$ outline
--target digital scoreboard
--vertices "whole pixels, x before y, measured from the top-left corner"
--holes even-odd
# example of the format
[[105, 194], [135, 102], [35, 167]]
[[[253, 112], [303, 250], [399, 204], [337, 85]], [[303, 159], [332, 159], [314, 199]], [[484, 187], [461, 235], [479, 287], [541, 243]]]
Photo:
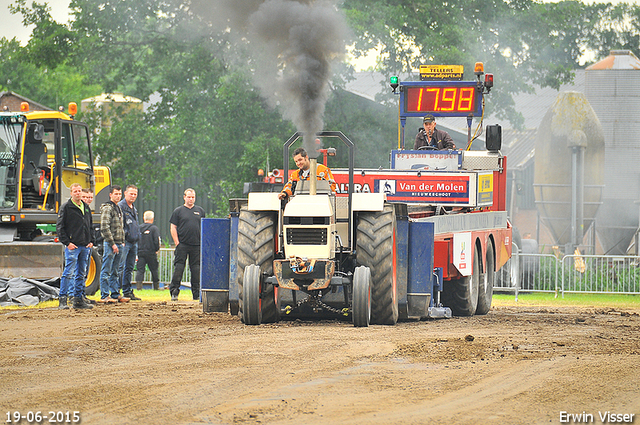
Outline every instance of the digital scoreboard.
[[401, 86], [401, 101], [402, 113], [408, 116], [422, 116], [428, 114], [444, 117], [450, 116], [455, 117], [480, 116], [482, 112], [482, 90], [475, 81], [421, 81], [419, 82], [403, 82]]

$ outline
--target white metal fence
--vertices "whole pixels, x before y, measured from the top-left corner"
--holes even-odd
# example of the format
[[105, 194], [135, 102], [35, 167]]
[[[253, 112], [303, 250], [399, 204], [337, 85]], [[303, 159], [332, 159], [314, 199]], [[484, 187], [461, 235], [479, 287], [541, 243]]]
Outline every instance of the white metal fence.
[[531, 254], [517, 253], [517, 247], [514, 246], [514, 254], [510, 261], [498, 272], [494, 288], [498, 290], [540, 292], [554, 292], [559, 294], [570, 293], [597, 293], [640, 294], [640, 257], [636, 256], [573, 255], [566, 255], [560, 258], [550, 254]]
[[[569, 293], [599, 293], [640, 294], [640, 256], [566, 255], [559, 259], [554, 254], [525, 254], [519, 252], [518, 248], [514, 243], [513, 248], [514, 256], [497, 274], [494, 289], [506, 291], [551, 292], [560, 294]], [[160, 282], [168, 284], [171, 280], [173, 272], [173, 248], [162, 248], [158, 254], [159, 264]], [[187, 263], [181, 282], [186, 283], [190, 282], [190, 271]], [[150, 272], [146, 269], [144, 281], [151, 282]]]
[[[172, 277], [174, 268], [173, 265], [173, 256], [174, 248], [161, 248], [158, 254], [159, 270], [159, 277], [160, 281], [168, 286]], [[189, 270], [188, 261], [182, 279], [182, 283], [190, 283], [190, 270]], [[147, 266], [144, 277], [144, 282], [152, 282], [151, 274]]]

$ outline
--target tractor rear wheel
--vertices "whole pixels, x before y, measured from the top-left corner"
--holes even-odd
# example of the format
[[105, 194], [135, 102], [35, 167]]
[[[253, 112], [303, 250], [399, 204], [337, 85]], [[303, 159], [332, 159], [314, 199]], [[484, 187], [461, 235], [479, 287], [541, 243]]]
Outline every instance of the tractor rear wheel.
[[368, 327], [370, 323], [371, 311], [371, 273], [369, 268], [364, 266], [360, 266], [355, 269], [353, 277], [352, 317], [353, 323], [355, 327]]
[[243, 277], [244, 299], [243, 320], [246, 325], [257, 325], [261, 324], [262, 318], [261, 293], [261, 283], [260, 268], [254, 264], [252, 265], [248, 265], [244, 270]]
[[87, 274], [85, 282], [85, 294], [88, 296], [94, 295], [98, 291], [100, 287], [100, 275], [102, 262], [101, 257], [98, 252], [96, 248], [91, 248], [91, 254], [89, 260], [89, 265]]
[[394, 262], [395, 250], [394, 241], [395, 227], [395, 213], [392, 205], [385, 205], [382, 211], [370, 212], [363, 212], [358, 215], [358, 219], [356, 239], [356, 255], [357, 263], [369, 267], [371, 274], [371, 323], [375, 324], [394, 325], [398, 322], [398, 305], [395, 275]]
[[[272, 275], [273, 271], [273, 263], [275, 248], [275, 237], [276, 219], [274, 213], [248, 211], [243, 209], [239, 213], [238, 234], [237, 269], [237, 277], [239, 297], [238, 308], [238, 315], [243, 319], [243, 280], [245, 268], [249, 265], [257, 265], [261, 273]], [[277, 300], [277, 290], [271, 291], [267, 289], [262, 305], [263, 310], [262, 317], [263, 322], [274, 322], [279, 320], [279, 304]]]
[[480, 263], [478, 250], [474, 249], [473, 270], [471, 275], [445, 282], [442, 294], [442, 301], [445, 306], [451, 308], [453, 315], [460, 316], [471, 316], [475, 314], [478, 303], [478, 298], [480, 274]]
[[493, 289], [495, 281], [495, 259], [494, 255], [493, 244], [491, 240], [488, 241], [486, 252], [486, 259], [484, 265], [484, 273], [480, 280], [478, 296], [478, 303], [475, 315], [484, 315], [488, 313], [490, 309], [492, 301]]

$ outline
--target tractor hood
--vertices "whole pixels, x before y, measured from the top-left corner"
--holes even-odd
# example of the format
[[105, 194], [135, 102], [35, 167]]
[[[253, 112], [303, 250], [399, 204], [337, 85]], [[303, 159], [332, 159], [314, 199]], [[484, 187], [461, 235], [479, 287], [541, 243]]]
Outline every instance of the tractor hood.
[[284, 217], [329, 217], [333, 216], [333, 211], [330, 200], [330, 197], [325, 195], [298, 195], [293, 197], [287, 204], [284, 211]]

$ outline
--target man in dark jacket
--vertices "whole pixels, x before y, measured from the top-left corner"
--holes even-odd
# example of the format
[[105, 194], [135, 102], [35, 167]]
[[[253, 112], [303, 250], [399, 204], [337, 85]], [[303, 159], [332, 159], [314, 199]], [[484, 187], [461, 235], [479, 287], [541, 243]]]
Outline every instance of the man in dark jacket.
[[143, 217], [144, 222], [140, 227], [141, 236], [139, 244], [137, 268], [135, 281], [138, 290], [142, 290], [142, 283], [144, 278], [145, 268], [148, 264], [151, 274], [153, 287], [154, 291], [159, 289], [159, 284], [158, 261], [157, 254], [160, 249], [160, 242], [159, 229], [153, 224], [154, 220], [154, 211], [145, 211]]
[[91, 211], [88, 205], [82, 201], [82, 186], [78, 183], [73, 183], [70, 188], [72, 197], [60, 208], [56, 226], [58, 238], [65, 246], [65, 264], [60, 283], [59, 304], [59, 309], [68, 309], [67, 302], [67, 297], [72, 295], [74, 298], [73, 309], [92, 309], [91, 305], [86, 302], [84, 297], [85, 283], [84, 274], [93, 244]]
[[435, 117], [432, 115], [426, 115], [423, 119], [423, 128], [419, 130], [414, 143], [414, 149], [417, 150], [423, 146], [430, 146], [435, 149], [439, 150], [456, 149], [456, 147], [450, 135], [445, 131], [436, 129]]
[[135, 295], [131, 286], [133, 270], [135, 265], [138, 248], [138, 242], [140, 238], [140, 229], [138, 221], [137, 209], [134, 204], [137, 198], [138, 190], [135, 185], [129, 185], [125, 188], [124, 197], [117, 205], [122, 209], [125, 238], [125, 244], [123, 249], [121, 262], [119, 267], [120, 283], [123, 292], [123, 296], [132, 300], [142, 300]]

